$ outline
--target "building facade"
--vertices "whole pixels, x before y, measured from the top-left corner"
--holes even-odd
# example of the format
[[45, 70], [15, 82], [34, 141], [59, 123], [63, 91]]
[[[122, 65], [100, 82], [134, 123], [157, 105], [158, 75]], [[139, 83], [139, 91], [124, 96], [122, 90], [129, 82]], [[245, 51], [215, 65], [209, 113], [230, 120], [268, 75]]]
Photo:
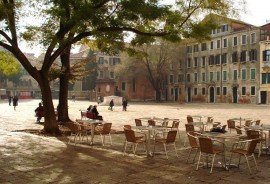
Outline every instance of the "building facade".
[[223, 19], [219, 21], [221, 26], [218, 29], [212, 30], [211, 39], [201, 43], [191, 42], [186, 46], [185, 81], [185, 102], [234, 103], [251, 103], [256, 104], [260, 103], [265, 104], [270, 102], [267, 97], [269, 94], [268, 72], [266, 68], [268, 56], [268, 44], [269, 26], [256, 27], [246, 23], [230, 19]]

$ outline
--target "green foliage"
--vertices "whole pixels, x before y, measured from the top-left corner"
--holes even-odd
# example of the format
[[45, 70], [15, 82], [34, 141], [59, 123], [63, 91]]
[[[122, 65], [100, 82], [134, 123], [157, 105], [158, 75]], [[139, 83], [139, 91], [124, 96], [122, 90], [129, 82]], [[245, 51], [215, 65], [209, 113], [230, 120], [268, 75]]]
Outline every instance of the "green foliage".
[[0, 71], [1, 71], [3, 75], [7, 76], [11, 76], [18, 73], [20, 69], [20, 66], [17, 60], [11, 55], [4, 52], [0, 52]]

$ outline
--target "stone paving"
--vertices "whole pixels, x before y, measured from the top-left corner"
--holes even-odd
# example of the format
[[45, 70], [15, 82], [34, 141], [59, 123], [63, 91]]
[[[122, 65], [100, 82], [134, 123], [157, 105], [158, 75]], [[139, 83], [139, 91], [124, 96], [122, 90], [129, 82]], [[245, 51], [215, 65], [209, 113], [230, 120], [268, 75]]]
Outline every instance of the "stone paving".
[[[250, 176], [244, 159], [242, 159], [240, 168], [233, 168], [227, 171], [222, 168], [214, 168], [213, 174], [209, 174], [209, 168], [200, 168], [199, 171], [195, 171], [195, 165], [190, 163], [185, 162], [188, 151], [183, 146], [183, 142], [184, 134], [182, 133], [181, 141], [177, 140], [177, 145], [179, 157], [178, 160], [173, 151], [169, 153], [169, 160], [162, 154], [149, 158], [144, 156], [142, 147], [138, 147], [138, 156], [128, 155], [123, 156], [121, 151], [123, 147], [124, 138], [123, 134], [113, 134], [113, 145], [106, 144], [105, 146], [101, 146], [99, 137], [96, 137], [94, 146], [90, 146], [85, 141], [81, 144], [67, 144], [68, 139], [65, 137], [46, 137], [20, 132], [14, 132], [15, 130], [34, 129], [42, 129], [42, 125], [35, 123], [34, 110], [38, 104], [39, 100], [20, 101], [16, 111], [5, 101], [0, 101], [0, 183], [115, 183], [217, 183], [221, 184], [226, 183], [270, 183], [270, 155], [263, 155], [257, 159], [259, 167], [259, 171], [255, 172], [254, 163], [250, 161], [253, 173]], [[263, 124], [270, 124], [269, 119], [269, 106], [265, 105], [212, 104], [184, 104], [164, 103], [160, 104], [154, 103], [130, 103], [126, 112], [122, 111], [121, 107], [115, 107], [114, 111], [108, 111], [106, 106], [99, 106], [98, 109], [104, 119], [113, 123], [113, 129], [117, 130], [121, 130], [123, 124], [134, 124], [134, 118], [149, 116], [177, 118], [182, 120], [181, 129], [183, 133], [186, 115], [190, 115], [201, 114], [214, 117], [215, 121], [219, 121], [225, 124], [227, 119], [235, 117], [245, 117], [257, 119], [261, 119]], [[80, 109], [85, 109], [91, 104], [95, 104], [95, 102], [80, 101], [73, 102], [69, 101], [69, 107], [70, 117], [74, 120], [80, 117]], [[54, 101], [56, 107], [58, 101]]]

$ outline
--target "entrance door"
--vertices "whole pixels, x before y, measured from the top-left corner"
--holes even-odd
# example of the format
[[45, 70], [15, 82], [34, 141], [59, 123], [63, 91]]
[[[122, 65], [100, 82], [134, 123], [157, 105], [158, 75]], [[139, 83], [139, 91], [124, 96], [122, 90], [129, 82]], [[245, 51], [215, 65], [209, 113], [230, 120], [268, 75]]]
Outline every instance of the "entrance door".
[[175, 99], [173, 100], [177, 101], [178, 99], [178, 88], [173, 89], [175, 90], [174, 93]]
[[238, 99], [237, 92], [237, 87], [233, 87], [233, 103], [237, 103]]
[[188, 91], [188, 100], [187, 98], [188, 102], [191, 102], [191, 88], [189, 86]]
[[267, 100], [267, 95], [266, 91], [262, 91], [260, 92], [261, 96], [261, 104], [266, 104]]
[[212, 103], [214, 103], [214, 87], [210, 87], [210, 91], [209, 95], [210, 93], [210, 98], [209, 102]]

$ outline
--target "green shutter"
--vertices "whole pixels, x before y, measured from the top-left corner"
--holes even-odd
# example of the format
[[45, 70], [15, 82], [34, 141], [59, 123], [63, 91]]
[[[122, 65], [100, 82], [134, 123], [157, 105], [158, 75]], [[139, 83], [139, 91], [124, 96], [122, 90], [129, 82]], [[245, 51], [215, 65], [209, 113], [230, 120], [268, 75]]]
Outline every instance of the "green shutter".
[[234, 70], [234, 80], [237, 80], [237, 70]]
[[262, 84], [266, 84], [266, 73], [262, 73]]

